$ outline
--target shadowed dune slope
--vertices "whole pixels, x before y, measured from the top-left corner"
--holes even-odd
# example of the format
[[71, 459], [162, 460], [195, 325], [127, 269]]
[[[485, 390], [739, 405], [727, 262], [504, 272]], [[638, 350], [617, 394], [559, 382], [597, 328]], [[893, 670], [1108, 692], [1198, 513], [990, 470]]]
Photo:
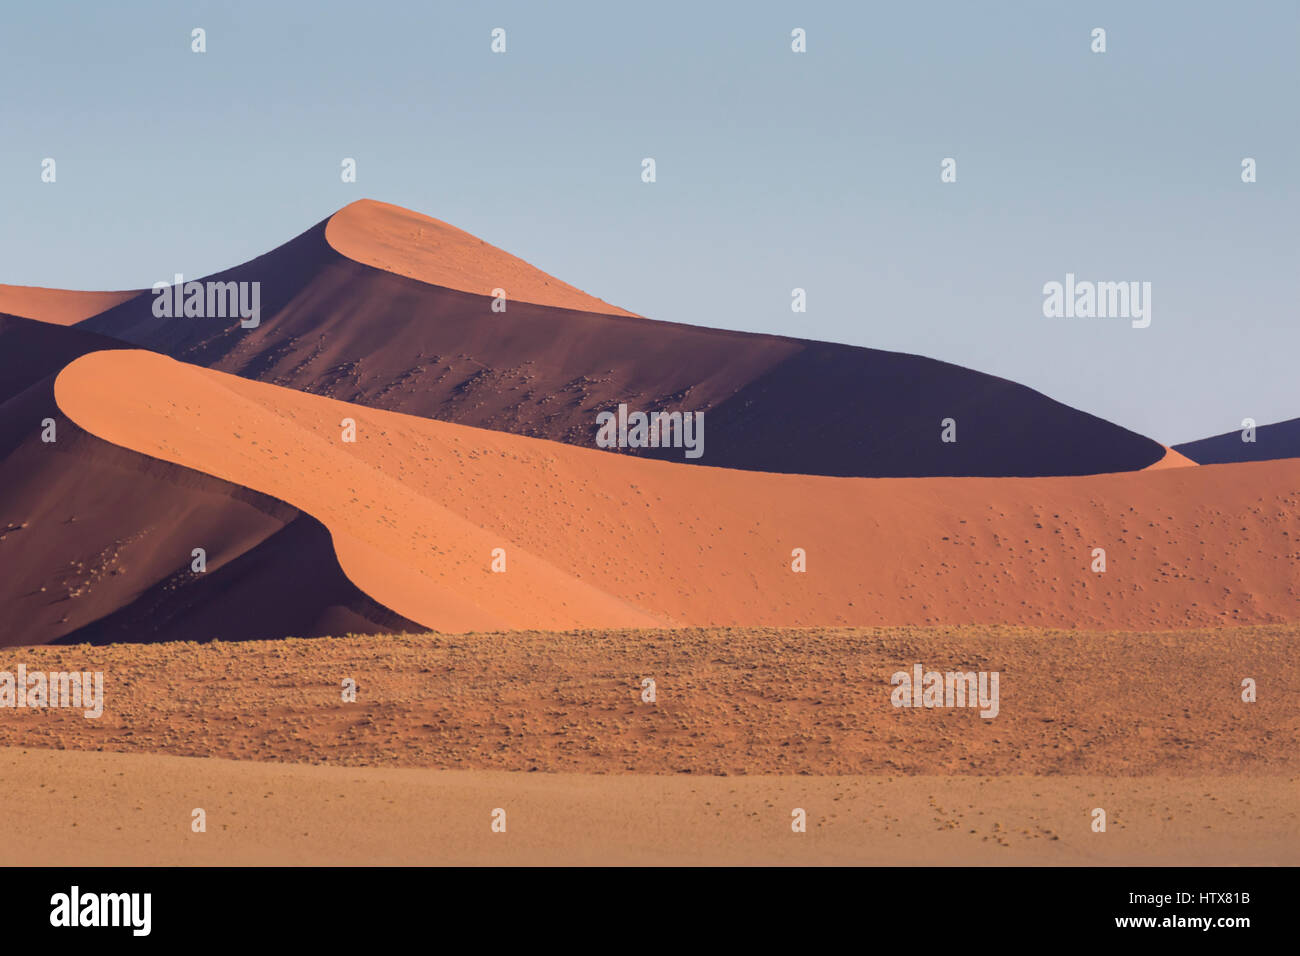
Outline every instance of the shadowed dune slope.
[[[1291, 621], [1300, 617], [1300, 462], [1290, 461], [1095, 476], [1030, 479], [854, 479], [770, 474], [655, 462], [365, 408], [189, 366], [152, 353], [117, 351], [84, 356], [62, 371], [54, 388], [66, 415], [106, 440], [259, 490], [315, 516], [330, 530], [344, 573], [373, 600], [435, 630], [663, 625], [1018, 624], [1116, 629]], [[494, 548], [506, 552], [507, 573], [490, 571]], [[793, 549], [806, 551], [807, 572], [792, 573]], [[342, 441], [341, 422], [355, 419], [356, 442]], [[1105, 573], [1093, 572], [1095, 548], [1105, 548]]]
[[[1090, 474], [1141, 469], [1163, 458], [1160, 444], [1006, 380], [920, 356], [768, 335], [726, 331], [644, 319], [604, 304], [439, 221], [377, 202], [360, 201], [264, 256], [211, 277], [216, 282], [260, 282], [261, 316], [257, 328], [241, 329], [238, 318], [163, 318], [153, 315], [153, 294], [128, 301], [84, 322], [84, 327], [210, 368], [376, 408], [578, 445], [593, 445], [597, 413], [626, 403], [631, 410], [705, 411], [707, 429], [703, 464], [755, 470], [847, 476]], [[493, 312], [490, 290], [504, 287], [509, 301], [505, 312]], [[943, 443], [940, 422], [957, 420], [957, 442]], [[645, 450], [639, 454], [684, 460], [681, 450]]]
[[139, 290], [108, 292], [67, 290], [7, 285], [0, 284], [0, 313], [43, 321], [59, 325], [72, 325], [142, 294]]
[[1200, 464], [1208, 464], [1274, 460], [1286, 458], [1300, 458], [1300, 418], [1257, 427], [1254, 442], [1244, 442], [1241, 429], [1215, 436], [1175, 446], [1176, 450]]
[[[187, 564], [164, 585], [146, 590], [135, 600], [54, 642], [65, 644], [145, 643], [162, 641], [257, 640], [294, 636], [318, 637], [336, 634], [374, 634], [389, 631], [416, 632], [420, 626], [380, 605], [356, 588], [340, 570], [327, 529], [312, 517], [297, 512], [293, 518], [251, 546], [234, 553], [231, 560], [218, 563], [202, 575], [193, 575]], [[192, 524], [185, 530], [194, 539], [221, 543], [226, 526], [197, 527]]]
[[[83, 431], [59, 411], [53, 395], [54, 377], [66, 363], [85, 353], [121, 345], [103, 337], [20, 318], [0, 316], [0, 575], [0, 646], [66, 642], [270, 637], [413, 628], [413, 624], [375, 604], [341, 575], [325, 529], [292, 507], [230, 483], [105, 442]], [[193, 547], [206, 547], [209, 572], [201, 577], [189, 572]], [[42, 441], [46, 418], [53, 421], [55, 442]]]

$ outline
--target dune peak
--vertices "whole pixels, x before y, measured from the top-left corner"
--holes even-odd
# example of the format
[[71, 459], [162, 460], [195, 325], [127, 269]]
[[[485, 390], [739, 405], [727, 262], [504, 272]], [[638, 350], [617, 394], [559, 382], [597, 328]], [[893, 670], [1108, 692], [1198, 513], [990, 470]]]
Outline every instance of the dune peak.
[[498, 289], [504, 290], [507, 304], [513, 301], [585, 312], [632, 317], [636, 314], [617, 307], [559, 280], [519, 258], [447, 222], [399, 206], [371, 199], [361, 199], [346, 205], [326, 221], [325, 240], [338, 254], [364, 265], [430, 284], [466, 293], [494, 297]]

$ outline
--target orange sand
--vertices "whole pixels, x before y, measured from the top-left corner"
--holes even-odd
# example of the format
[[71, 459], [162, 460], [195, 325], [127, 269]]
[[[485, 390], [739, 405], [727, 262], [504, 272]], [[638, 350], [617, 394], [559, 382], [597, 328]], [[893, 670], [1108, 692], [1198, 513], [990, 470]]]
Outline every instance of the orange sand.
[[[1292, 460], [1083, 477], [1020, 479], [868, 479], [766, 474], [652, 461], [366, 408], [191, 366], [145, 351], [86, 354], [65, 368], [54, 385], [58, 404], [78, 425], [106, 440], [259, 490], [316, 516], [330, 529], [344, 574], [376, 601], [429, 628], [443, 630], [681, 625], [995, 624], [1126, 629], [1291, 621], [1300, 616], [1300, 461]], [[808, 573], [791, 573], [793, 548], [806, 549]], [[492, 551], [506, 549], [508, 572], [491, 573]], [[343, 418], [356, 419], [358, 441], [340, 441]], [[1096, 547], [1107, 549], [1106, 573], [1090, 571]]]
[[[165, 756], [47, 751], [0, 748], [0, 817], [18, 820], [40, 840], [0, 840], [0, 865], [628, 865], [813, 864], [936, 865], [1294, 865], [1300, 861], [1300, 831], [1295, 810], [1295, 778], [1203, 777], [1110, 778], [1081, 776], [976, 778], [926, 777], [660, 777], [319, 767]], [[1108, 832], [1092, 833], [1090, 811], [1099, 805], [1108, 811]], [[791, 832], [791, 813], [797, 806], [807, 813], [807, 832]], [[493, 833], [489, 822], [496, 807], [506, 811], [506, 832]], [[195, 807], [206, 813], [206, 832], [191, 829]]]
[[1175, 468], [1198, 467], [1197, 463], [1171, 448], [1167, 447], [1164, 456], [1158, 461], [1141, 470], [1149, 471]]
[[[95, 720], [71, 709], [0, 708], [0, 745], [371, 767], [708, 776], [884, 774], [974, 776], [1059, 775], [1297, 777], [1300, 771], [1300, 663], [1294, 655], [1300, 624], [1149, 632], [1058, 630], [980, 626], [929, 628], [702, 628], [367, 635], [331, 638], [0, 648], [0, 671], [104, 672], [104, 713]], [[919, 661], [934, 669], [976, 668], [1001, 674], [999, 713], [989, 721], [974, 709], [922, 710], [893, 707], [891, 675]], [[1248, 675], [1258, 683], [1258, 701], [1241, 701], [1241, 680]], [[341, 701], [342, 678], [355, 680], [357, 701]], [[644, 677], [656, 680], [656, 702], [641, 700]]]
[[142, 294], [139, 290], [119, 291], [80, 291], [7, 285], [0, 285], [0, 313], [38, 320], [65, 326], [74, 324]]
[[612, 315], [635, 316], [540, 271], [528, 263], [445, 222], [393, 205], [372, 200], [360, 200], [345, 207], [329, 219], [325, 234], [326, 241], [341, 255], [366, 265], [442, 287], [491, 297], [495, 288], [504, 288], [508, 300]]

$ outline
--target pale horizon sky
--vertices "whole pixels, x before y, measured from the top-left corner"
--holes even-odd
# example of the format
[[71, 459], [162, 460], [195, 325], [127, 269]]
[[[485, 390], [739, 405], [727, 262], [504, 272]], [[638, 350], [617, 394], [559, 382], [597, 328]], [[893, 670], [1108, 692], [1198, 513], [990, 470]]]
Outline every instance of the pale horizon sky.
[[[1261, 424], [1300, 416], [1296, 364], [1300, 351], [1300, 122], [1300, 4], [1284, 0], [1213, 4], [914, 3], [886, 6], [823, 2], [620, 5], [592, 2], [385, 3], [135, 2], [96, 6], [53, 0], [0, 13], [0, 77], [8, 92], [0, 121], [0, 283], [86, 289], [146, 287], [177, 272], [196, 278], [256, 257], [360, 197], [392, 202], [447, 221], [604, 300], [655, 319], [810, 338], [921, 354], [1003, 376], [1170, 445], [1228, 431], [1250, 416]], [[1070, 272], [1085, 280], [1151, 282], [1152, 326], [1134, 330], [1125, 319], [1045, 319], [1042, 286]], [[340, 182], [342, 158], [358, 159], [358, 183]], [[190, 53], [191, 28], [207, 30], [207, 53]], [[641, 158], [656, 158], [658, 182], [641, 183]], [[791, 288], [807, 289], [808, 312], [790, 311]], [[943, 158], [957, 159], [957, 183], [939, 182]], [[492, 28], [507, 30], [507, 53], [490, 53]], [[1107, 52], [1090, 52], [1092, 28], [1107, 29]], [[1242, 157], [1257, 160], [1258, 182], [1241, 182]], [[41, 183], [42, 158], [57, 160], [57, 183]], [[808, 52], [790, 51], [792, 28], [807, 30]]]

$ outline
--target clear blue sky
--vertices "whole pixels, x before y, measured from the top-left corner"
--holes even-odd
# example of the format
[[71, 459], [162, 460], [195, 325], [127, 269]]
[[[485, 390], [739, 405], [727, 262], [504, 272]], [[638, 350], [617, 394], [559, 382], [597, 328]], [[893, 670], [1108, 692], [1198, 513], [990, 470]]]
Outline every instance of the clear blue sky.
[[[1295, 2], [1173, 3], [765, 3], [457, 2], [64, 2], [6, 3], [0, 21], [0, 282], [74, 288], [141, 288], [180, 272], [195, 278], [264, 253], [357, 197], [383, 199], [447, 220], [606, 300], [653, 318], [814, 338], [925, 354], [1004, 376], [1171, 444], [1228, 430], [1250, 415], [1262, 423], [1300, 415], [1300, 4]], [[1154, 321], [1142, 331], [1121, 320], [1043, 318], [1041, 286], [1072, 271], [1083, 279], [1151, 281]], [[358, 159], [358, 183], [339, 182], [342, 157]], [[808, 289], [808, 313], [790, 312], [790, 289]], [[939, 162], [956, 157], [958, 182], [940, 184]], [[508, 53], [490, 53], [490, 30], [507, 29]], [[206, 28], [208, 53], [190, 53], [190, 30]], [[790, 52], [791, 28], [807, 29], [808, 53]], [[641, 183], [640, 160], [655, 157], [659, 182]], [[1258, 183], [1241, 183], [1240, 160], [1257, 159]], [[42, 158], [56, 158], [58, 183], [40, 182]], [[1107, 53], [1089, 51], [1092, 28], [1107, 29]]]

